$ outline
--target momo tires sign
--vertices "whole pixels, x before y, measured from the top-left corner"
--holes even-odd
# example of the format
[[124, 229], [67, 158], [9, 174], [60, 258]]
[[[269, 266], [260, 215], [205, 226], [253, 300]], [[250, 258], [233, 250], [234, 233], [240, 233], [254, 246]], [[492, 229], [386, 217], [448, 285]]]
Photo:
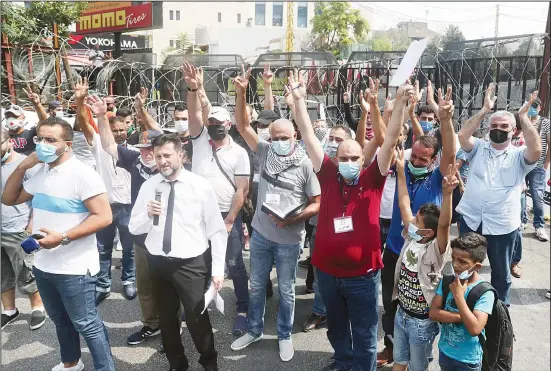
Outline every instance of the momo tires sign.
[[161, 16], [154, 16], [155, 10], [159, 8], [151, 3], [153, 2], [142, 2], [144, 3], [118, 8], [108, 8], [94, 11], [86, 10], [81, 14], [76, 26], [76, 33], [80, 35], [95, 33], [94, 34], [109, 32], [120, 32], [153, 28], [162, 27], [162, 9]]

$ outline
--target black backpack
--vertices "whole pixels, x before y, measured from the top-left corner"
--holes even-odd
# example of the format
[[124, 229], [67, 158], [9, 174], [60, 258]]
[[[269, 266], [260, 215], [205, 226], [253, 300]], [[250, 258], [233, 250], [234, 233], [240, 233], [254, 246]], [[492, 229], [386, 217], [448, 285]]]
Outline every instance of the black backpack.
[[[485, 292], [492, 291], [495, 298], [493, 306], [492, 314], [488, 316], [488, 320], [485, 329], [486, 338], [480, 334], [479, 338], [483, 351], [482, 371], [512, 371], [513, 349], [513, 342], [515, 339], [511, 320], [507, 306], [499, 299], [496, 291], [488, 281], [482, 281], [469, 291], [466, 301], [469, 308], [472, 311], [476, 303]], [[450, 275], [444, 275], [442, 285], [444, 307], [449, 291], [449, 286], [454, 280], [456, 276]]]

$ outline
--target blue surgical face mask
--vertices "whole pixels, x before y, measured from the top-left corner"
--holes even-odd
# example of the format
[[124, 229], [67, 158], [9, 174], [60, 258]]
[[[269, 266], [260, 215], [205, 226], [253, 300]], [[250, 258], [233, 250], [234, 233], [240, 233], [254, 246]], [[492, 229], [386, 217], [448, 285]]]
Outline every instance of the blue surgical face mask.
[[537, 117], [538, 113], [537, 109], [533, 107], [529, 107], [531, 108], [529, 109], [527, 115], [530, 117]]
[[324, 151], [327, 155], [330, 158], [334, 158], [336, 155], [338, 147], [338, 144], [334, 141], [329, 141], [331, 142], [326, 142], [324, 146]]
[[461, 280], [466, 280], [470, 278], [473, 275], [474, 271], [469, 272], [470, 269], [466, 270], [460, 274], [459, 274], [458, 278]]
[[421, 241], [423, 238], [423, 236], [420, 236], [417, 232], [419, 229], [416, 225], [410, 222], [408, 226], [408, 234], [410, 238], [417, 242]]
[[420, 124], [424, 133], [426, 134], [427, 133], [431, 130], [432, 130], [433, 126], [431, 122], [425, 121], [420, 121]]
[[414, 167], [412, 163], [410, 162], [408, 162], [408, 168], [411, 174], [415, 177], [420, 177], [427, 174], [428, 172], [428, 167]]
[[57, 160], [58, 159], [60, 155], [56, 154], [57, 148], [56, 146], [55, 146], [43, 143], [39, 143], [37, 144], [36, 145], [36, 153], [39, 160], [43, 162], [48, 164], [53, 162]]
[[360, 164], [357, 162], [339, 162], [338, 165], [339, 172], [345, 179], [350, 180], [357, 178], [360, 172]]
[[1, 159], [1, 161], [2, 163], [6, 161], [9, 158], [11, 151], [10, 150], [6, 151], [6, 152]]
[[280, 156], [286, 156], [290, 154], [292, 147], [291, 140], [286, 140], [282, 141], [280, 140], [278, 141], [272, 141], [271, 145], [276, 154]]

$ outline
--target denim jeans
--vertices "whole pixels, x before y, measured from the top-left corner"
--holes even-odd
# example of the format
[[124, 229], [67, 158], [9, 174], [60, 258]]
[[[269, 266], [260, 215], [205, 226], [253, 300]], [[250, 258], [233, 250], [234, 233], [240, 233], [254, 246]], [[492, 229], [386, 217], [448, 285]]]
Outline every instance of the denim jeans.
[[429, 319], [420, 319], [410, 316], [403, 310], [399, 307], [395, 316], [393, 358], [395, 363], [401, 365], [408, 365], [408, 371], [423, 371], [428, 370], [429, 363], [433, 360], [432, 349], [435, 338], [439, 332], [439, 324]]
[[33, 269], [40, 295], [47, 313], [55, 326], [60, 347], [61, 361], [65, 363], [76, 362], [81, 358], [81, 351], [79, 333], [84, 338], [91, 354], [95, 371], [111, 371], [115, 370], [111, 352], [107, 330], [102, 321], [96, 309], [95, 298], [96, 277], [88, 275], [67, 275], [47, 273], [35, 268]]
[[378, 313], [378, 299], [380, 279], [379, 271], [371, 272], [365, 275], [347, 278], [339, 278], [318, 270], [319, 283], [322, 295], [327, 311], [327, 325], [328, 329], [327, 336], [335, 352], [333, 358], [335, 363], [344, 370], [361, 371], [376, 371]]
[[469, 364], [458, 361], [450, 358], [441, 352], [439, 352], [439, 363], [441, 371], [481, 371], [482, 367], [482, 363], [474, 364]]
[[531, 171], [527, 174], [525, 179], [527, 184], [530, 190], [532, 200], [534, 217], [534, 223], [533, 221], [534, 228], [541, 228], [545, 226], [544, 219], [544, 203], [543, 198], [546, 185], [545, 179], [546, 177], [546, 171], [542, 168], [536, 167]]
[[118, 228], [121, 244], [123, 249], [122, 254], [122, 267], [121, 280], [123, 285], [134, 282], [136, 274], [134, 258], [133, 238], [128, 229], [131, 211], [131, 205], [117, 204], [111, 204], [113, 222], [107, 227], [96, 233], [97, 243], [100, 260], [100, 271], [97, 276], [97, 283], [96, 290], [100, 292], [109, 292], [111, 285], [111, 272], [112, 256], [116, 231]]
[[250, 284], [251, 288], [250, 295], [250, 302], [248, 314], [248, 330], [249, 334], [256, 337], [262, 335], [264, 328], [264, 319], [266, 296], [266, 286], [273, 263], [275, 261], [278, 283], [279, 302], [278, 307], [277, 330], [279, 340], [290, 339], [293, 327], [295, 303], [295, 286], [297, 265], [302, 243], [292, 244], [280, 244], [266, 239], [258, 232], [254, 230], [250, 243]]
[[[237, 313], [247, 313], [249, 305], [248, 280], [247, 272], [245, 266], [242, 253], [243, 243], [242, 217], [240, 212], [234, 222], [233, 227], [228, 237], [226, 255], [226, 265], [233, 282], [235, 294], [237, 299]], [[223, 212], [221, 217], [225, 218], [228, 214]]]
[[475, 232], [485, 237], [487, 241], [487, 254], [491, 269], [491, 284], [497, 291], [499, 299], [509, 306], [510, 304], [510, 289], [512, 281], [510, 268], [513, 257], [515, 242], [519, 233], [518, 229], [504, 235], [482, 235], [482, 222], [476, 231], [471, 230], [466, 223], [463, 217], [461, 217], [459, 229], [460, 236], [468, 232]]
[[[318, 273], [317, 268], [314, 267], [314, 279], [313, 284], [314, 296], [314, 300], [312, 312], [320, 316], [325, 317], [326, 315], [326, 310], [321, 293], [319, 288], [318, 279]], [[310, 252], [311, 256], [313, 255], [315, 238], [317, 229], [315, 226], [311, 237], [310, 248]]]
[[526, 192], [522, 192], [521, 195], [521, 223], [526, 224], [527, 224], [528, 220], [526, 206]]
[[395, 269], [399, 256], [388, 249], [390, 248], [385, 248], [382, 258], [384, 267], [381, 271], [381, 279], [382, 299], [384, 312], [381, 319], [382, 324], [382, 328], [384, 332], [384, 346], [392, 350], [393, 346], [394, 328], [394, 321], [397, 308], [397, 300], [392, 301], [392, 297], [394, 286], [394, 279]]

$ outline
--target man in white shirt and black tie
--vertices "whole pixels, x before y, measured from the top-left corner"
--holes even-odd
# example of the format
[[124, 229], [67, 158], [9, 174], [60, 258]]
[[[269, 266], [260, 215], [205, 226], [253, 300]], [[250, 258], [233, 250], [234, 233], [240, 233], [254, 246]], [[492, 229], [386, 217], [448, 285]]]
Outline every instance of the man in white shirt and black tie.
[[[154, 290], [159, 309], [161, 334], [163, 346], [170, 364], [170, 370], [183, 371], [188, 369], [188, 363], [181, 340], [178, 313], [180, 302], [183, 304], [188, 328], [197, 349], [201, 356], [199, 362], [206, 371], [217, 371], [217, 353], [214, 347], [214, 338], [207, 310], [202, 314], [204, 307], [204, 296], [211, 278], [214, 286], [219, 291], [223, 285], [226, 248], [228, 234], [219, 209], [215, 193], [209, 183], [203, 178], [184, 169], [182, 165], [183, 152], [180, 139], [174, 134], [164, 134], [154, 139], [152, 143], [157, 167], [160, 173], [146, 181], [141, 188], [129, 224], [130, 232], [137, 235], [148, 233], [145, 242]], [[161, 201], [155, 201], [156, 192], [161, 194]], [[212, 246], [209, 250], [209, 239]]]

